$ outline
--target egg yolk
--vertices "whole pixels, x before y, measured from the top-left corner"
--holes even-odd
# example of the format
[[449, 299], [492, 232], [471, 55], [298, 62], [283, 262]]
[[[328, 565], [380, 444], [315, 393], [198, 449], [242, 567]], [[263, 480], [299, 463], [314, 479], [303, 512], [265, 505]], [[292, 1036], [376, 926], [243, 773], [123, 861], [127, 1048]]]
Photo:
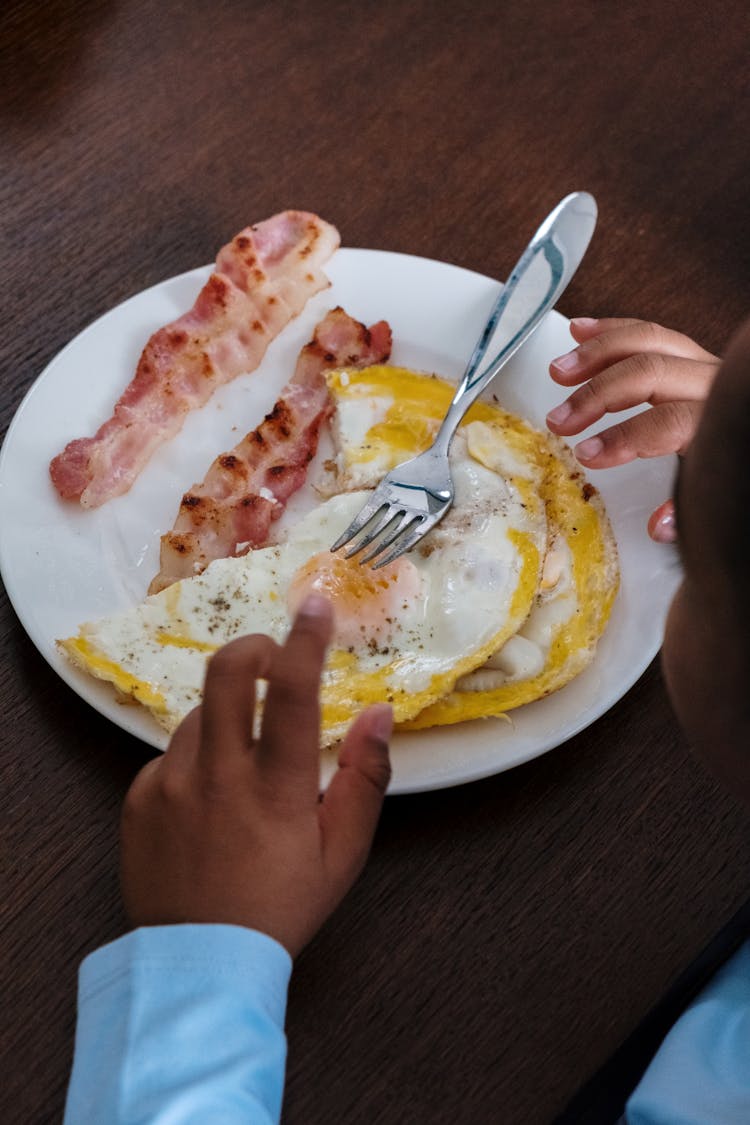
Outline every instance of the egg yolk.
[[416, 566], [403, 556], [376, 570], [367, 564], [325, 551], [313, 556], [297, 570], [291, 581], [288, 594], [289, 611], [293, 614], [308, 594], [315, 593], [324, 595], [332, 602], [334, 611], [334, 639], [342, 647], [357, 647], [374, 641], [381, 643], [387, 640], [396, 622], [410, 602], [419, 596], [421, 585], [420, 575]]

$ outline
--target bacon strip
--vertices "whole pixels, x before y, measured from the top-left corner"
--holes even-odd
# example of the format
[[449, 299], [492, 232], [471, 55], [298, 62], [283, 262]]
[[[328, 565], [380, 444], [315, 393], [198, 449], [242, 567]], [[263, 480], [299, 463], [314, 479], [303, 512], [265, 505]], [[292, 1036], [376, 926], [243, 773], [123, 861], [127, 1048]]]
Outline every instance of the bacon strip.
[[216, 387], [256, 368], [270, 342], [303, 307], [312, 295], [330, 284], [321, 268], [340, 243], [337, 229], [310, 212], [286, 211], [240, 232], [217, 256], [216, 268], [188, 313], [154, 333], [143, 351], [134, 378], [115, 406], [112, 417], [92, 437], [73, 440], [50, 464], [50, 476], [62, 498], [79, 500], [83, 507], [94, 507], [127, 491], [158, 446], [178, 432], [188, 411], [203, 405]]
[[368, 328], [347, 314], [343, 308], [336, 306], [317, 325], [312, 339], [302, 348], [296, 365], [292, 383], [310, 384], [320, 381], [319, 377], [325, 370], [335, 367], [363, 367], [386, 361], [390, 356], [392, 344], [391, 328], [386, 321], [379, 321]]
[[271, 523], [281, 515], [289, 497], [305, 482], [308, 466], [317, 449], [320, 427], [332, 412], [332, 404], [322, 371], [334, 366], [365, 366], [388, 359], [391, 348], [391, 328], [382, 320], [368, 329], [337, 306], [317, 326], [312, 340], [301, 349], [292, 380], [285, 386], [279, 400], [257, 429], [247, 434], [234, 449], [216, 458], [203, 481], [183, 496], [175, 527], [161, 538], [160, 571], [149, 586], [149, 594], [157, 593], [178, 579], [200, 573], [213, 559], [242, 554], [267, 543]]

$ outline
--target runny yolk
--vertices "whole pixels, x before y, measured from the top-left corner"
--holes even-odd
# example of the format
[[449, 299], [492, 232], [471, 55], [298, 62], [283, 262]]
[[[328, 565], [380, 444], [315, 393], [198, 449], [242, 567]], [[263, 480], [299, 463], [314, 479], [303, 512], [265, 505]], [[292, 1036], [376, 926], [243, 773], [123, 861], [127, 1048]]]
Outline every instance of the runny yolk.
[[413, 563], [403, 556], [376, 571], [356, 558], [347, 559], [342, 556], [323, 551], [311, 557], [296, 572], [290, 584], [288, 596], [289, 611], [293, 614], [309, 593], [323, 594], [332, 602], [334, 610], [334, 639], [343, 647], [359, 647], [374, 640], [382, 642], [391, 634], [394, 623], [403, 615], [404, 607], [419, 595], [421, 585], [419, 571]]

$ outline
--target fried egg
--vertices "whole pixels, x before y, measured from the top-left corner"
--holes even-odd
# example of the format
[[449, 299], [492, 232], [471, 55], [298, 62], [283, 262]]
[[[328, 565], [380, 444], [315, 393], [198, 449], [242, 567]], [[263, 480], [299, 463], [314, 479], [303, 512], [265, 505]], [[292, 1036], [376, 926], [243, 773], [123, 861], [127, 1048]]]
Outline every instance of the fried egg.
[[501, 714], [561, 687], [589, 662], [606, 623], [617, 586], [616, 548], [600, 499], [582, 475], [568, 448], [491, 402], [479, 401], [469, 409], [450, 450], [456, 497], [450, 513], [412, 551], [379, 570], [330, 552], [330, 545], [355, 516], [385, 472], [431, 443], [456, 389], [438, 377], [382, 364], [362, 369], [337, 369], [325, 375], [335, 403], [334, 430], [335, 456], [314, 484], [319, 500], [303, 517], [287, 523], [278, 543], [235, 558], [214, 561], [201, 575], [178, 582], [129, 610], [81, 627], [77, 636], [58, 642], [68, 658], [92, 675], [111, 683], [121, 697], [142, 703], [169, 732], [201, 699], [206, 663], [219, 647], [242, 634], [261, 632], [283, 642], [297, 607], [309, 592], [324, 593], [333, 602], [335, 629], [322, 678], [322, 746], [338, 742], [359, 710], [371, 702], [390, 701], [399, 727], [412, 729]]
[[[480, 401], [469, 410], [459, 429], [470, 457], [530, 497], [542, 498], [547, 513], [548, 535], [540, 581], [529, 616], [519, 630], [480, 667], [459, 678], [454, 690], [401, 727], [413, 729], [502, 714], [558, 690], [580, 673], [594, 658], [597, 642], [605, 630], [620, 581], [615, 540], [600, 495], [584, 476], [566, 443], [552, 435], [541, 433], [494, 404]], [[336, 487], [361, 487], [373, 483], [392, 467], [431, 443], [456, 389], [439, 378], [382, 366], [357, 371], [333, 371], [326, 376], [336, 403]], [[440, 525], [431, 536], [440, 539]]]
[[[360, 369], [334, 369], [325, 374], [335, 405], [333, 429], [337, 452], [334, 461], [328, 464], [333, 473], [315, 485], [324, 494], [360, 488], [373, 488], [390, 469], [429, 446], [435, 436], [455, 393], [455, 386], [436, 376], [382, 364]], [[494, 404], [480, 400], [471, 406], [459, 428], [450, 459], [455, 460], [461, 437], [474, 422], [484, 422], [483, 438], [489, 450], [484, 464], [532, 509], [538, 506], [545, 454], [539, 442], [540, 435], [523, 421]], [[478, 463], [482, 463], [475, 450], [468, 455]]]
[[[286, 531], [283, 541], [239, 557], [214, 561], [201, 575], [177, 582], [133, 608], [80, 628], [78, 635], [59, 642], [69, 658], [92, 675], [110, 682], [122, 694], [146, 706], [169, 732], [200, 701], [207, 660], [224, 643], [243, 634], [261, 632], [282, 643], [298, 605], [309, 591], [325, 592], [333, 601], [335, 630], [322, 678], [322, 746], [340, 740], [354, 716], [369, 702], [391, 701], [397, 721], [409, 720], [451, 690], [457, 679], [477, 667], [516, 633], [529, 614], [536, 593], [547, 540], [545, 507], [530, 485], [542, 472], [534, 454], [516, 477], [505, 477], [470, 455], [465, 437], [459, 435], [451, 452], [456, 503], [437, 529], [411, 552], [379, 570], [330, 552], [330, 546], [370, 496], [366, 488], [344, 491], [320, 503]], [[393, 464], [404, 455], [394, 436]], [[349, 441], [352, 466], [357, 442]], [[414, 377], [429, 388], [430, 378]]]
[[546, 504], [548, 523], [548, 544], [538, 590], [529, 617], [518, 632], [481, 667], [458, 679], [455, 689], [412, 720], [402, 724], [403, 729], [417, 729], [500, 715], [561, 689], [593, 661], [598, 642], [607, 625], [619, 585], [619, 571], [616, 542], [599, 493], [585, 478], [569, 448], [559, 439], [549, 435], [539, 435], [547, 449], [544, 477], [539, 491]]

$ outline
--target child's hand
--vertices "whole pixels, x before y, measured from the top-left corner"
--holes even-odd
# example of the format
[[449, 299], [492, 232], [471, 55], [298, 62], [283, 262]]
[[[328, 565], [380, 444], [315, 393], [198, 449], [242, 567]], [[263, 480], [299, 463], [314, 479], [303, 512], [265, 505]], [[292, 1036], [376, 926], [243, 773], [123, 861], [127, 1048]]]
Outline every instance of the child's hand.
[[[582, 318], [571, 321], [571, 333], [580, 346], [553, 361], [549, 368], [552, 379], [565, 386], [584, 384], [546, 417], [550, 430], [562, 436], [575, 435], [609, 413], [648, 403], [652, 408], [607, 428], [575, 446], [577, 459], [588, 468], [604, 468], [629, 462], [637, 458], [684, 452], [694, 435], [704, 403], [721, 361], [685, 335], [639, 320]], [[649, 535], [658, 540], [674, 539], [674, 515], [670, 499], [658, 507], [649, 520]]]
[[[209, 663], [202, 706], [193, 711], [176, 730], [166, 754], [143, 767], [126, 797], [122, 823], [122, 886], [126, 909], [134, 926], [191, 922], [239, 924], [270, 934], [296, 956], [341, 900], [365, 864], [390, 775], [387, 744], [392, 722], [390, 706], [380, 704], [365, 710], [352, 725], [339, 756], [339, 768], [321, 801], [319, 797], [319, 685], [325, 650], [331, 634], [331, 609], [324, 599], [311, 596], [304, 604], [283, 647], [259, 634], [236, 640], [218, 652]], [[268, 681], [261, 737], [252, 739], [256, 679]]]

